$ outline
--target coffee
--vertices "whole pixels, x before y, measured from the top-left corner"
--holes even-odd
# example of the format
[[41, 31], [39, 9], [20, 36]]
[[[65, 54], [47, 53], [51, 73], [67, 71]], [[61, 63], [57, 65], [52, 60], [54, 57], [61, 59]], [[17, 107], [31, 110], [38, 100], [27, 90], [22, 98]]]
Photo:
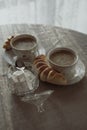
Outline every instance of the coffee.
[[54, 63], [61, 66], [65, 66], [73, 64], [75, 60], [75, 55], [72, 53], [65, 50], [60, 50], [62, 51], [58, 51], [52, 54], [50, 58]]
[[29, 38], [22, 38], [15, 40], [13, 44], [16, 49], [21, 50], [28, 50], [32, 48], [35, 44], [34, 40]]

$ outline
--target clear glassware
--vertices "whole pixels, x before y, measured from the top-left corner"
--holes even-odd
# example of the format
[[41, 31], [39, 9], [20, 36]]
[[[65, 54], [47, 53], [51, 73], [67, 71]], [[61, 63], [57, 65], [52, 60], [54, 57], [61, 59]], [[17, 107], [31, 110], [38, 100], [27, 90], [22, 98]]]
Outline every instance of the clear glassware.
[[43, 108], [44, 103], [47, 99], [54, 91], [55, 90], [46, 90], [46, 91], [34, 94], [29, 95], [31, 94], [25, 95], [25, 96], [21, 98], [21, 102], [22, 101], [33, 104], [37, 107], [38, 111], [39, 112], [43, 112], [44, 110], [44, 106]]
[[8, 81], [9, 88], [12, 94], [17, 94], [15, 95], [21, 96], [25, 95], [25, 94], [34, 92], [39, 86], [39, 82], [38, 75], [34, 70], [33, 68], [29, 69], [30, 68], [26, 69], [25, 68], [25, 67], [18, 68], [18, 67], [11, 66], [8, 70], [8, 75], [7, 73]]

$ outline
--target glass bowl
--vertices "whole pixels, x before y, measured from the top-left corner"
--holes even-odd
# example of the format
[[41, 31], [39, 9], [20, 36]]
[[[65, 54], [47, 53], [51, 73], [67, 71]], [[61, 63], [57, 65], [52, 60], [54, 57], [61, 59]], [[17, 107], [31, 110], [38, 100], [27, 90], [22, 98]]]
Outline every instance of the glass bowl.
[[15, 94], [19, 96], [22, 96], [28, 93], [33, 93], [39, 86], [39, 81], [37, 72], [36, 72], [32, 66], [31, 69], [25, 69], [25, 67], [21, 67], [21, 68], [11, 66], [8, 70], [8, 75], [7, 73], [8, 80], [9, 88], [12, 94]]

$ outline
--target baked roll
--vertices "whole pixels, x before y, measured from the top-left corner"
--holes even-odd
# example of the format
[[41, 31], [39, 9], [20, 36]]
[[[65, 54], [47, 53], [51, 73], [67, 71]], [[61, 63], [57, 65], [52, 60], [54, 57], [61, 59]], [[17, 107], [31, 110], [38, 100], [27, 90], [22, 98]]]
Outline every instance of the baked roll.
[[14, 36], [11, 36], [11, 37], [7, 39], [7, 42], [6, 40], [3, 46], [4, 49], [6, 50], [10, 50], [11, 48], [10, 42], [13, 37], [14, 39]]
[[67, 81], [65, 77], [62, 73], [55, 71], [49, 64], [47, 60], [45, 55], [40, 55], [36, 57], [33, 64], [34, 64], [35, 69], [36, 69], [41, 80], [47, 82], [58, 85], [59, 84], [63, 85], [67, 84]]

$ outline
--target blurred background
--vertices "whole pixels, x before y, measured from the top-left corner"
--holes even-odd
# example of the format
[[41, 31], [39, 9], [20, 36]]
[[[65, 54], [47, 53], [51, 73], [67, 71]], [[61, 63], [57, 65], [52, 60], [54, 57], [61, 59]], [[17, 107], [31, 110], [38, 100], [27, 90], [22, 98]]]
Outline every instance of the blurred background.
[[0, 0], [0, 25], [7, 24], [19, 24], [23, 23], [32, 24], [38, 24], [53, 25], [62, 27], [75, 30], [83, 33], [87, 34], [87, 0]]

